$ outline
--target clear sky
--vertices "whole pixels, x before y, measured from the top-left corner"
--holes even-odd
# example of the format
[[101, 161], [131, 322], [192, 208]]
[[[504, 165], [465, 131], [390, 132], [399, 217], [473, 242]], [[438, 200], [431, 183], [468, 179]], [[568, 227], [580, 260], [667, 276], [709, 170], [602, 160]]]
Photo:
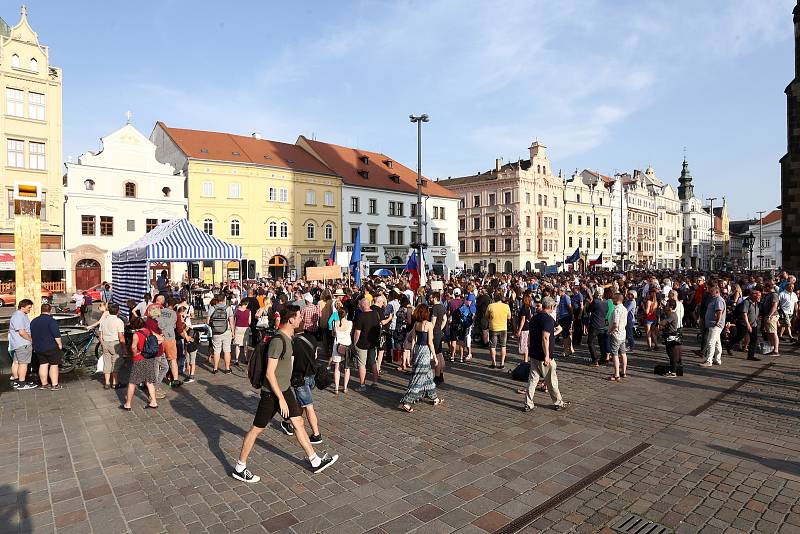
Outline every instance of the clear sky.
[[[98, 147], [98, 139], [124, 124], [126, 111], [133, 111], [133, 123], [147, 136], [158, 119], [172, 126], [248, 134], [256, 130], [267, 138], [293, 142], [300, 133], [322, 140], [384, 152], [414, 168], [416, 160], [415, 128], [407, 121], [410, 113], [431, 115], [423, 134], [423, 172], [430, 177], [461, 176], [492, 168], [496, 157], [512, 160], [527, 156], [527, 148], [536, 137], [546, 144], [555, 169], [593, 168], [607, 174], [653, 165], [659, 177], [676, 185], [685, 146], [698, 196], [727, 196], [733, 217], [745, 217], [780, 204], [779, 158], [786, 152], [785, 87], [793, 77], [792, 0], [528, 0], [510, 1], [460, 0], [316, 2], [169, 0], [115, 1], [29, 0], [29, 22], [51, 51], [51, 61], [64, 69], [64, 159]], [[4, 1], [1, 16], [13, 26], [19, 21], [19, 7]]]

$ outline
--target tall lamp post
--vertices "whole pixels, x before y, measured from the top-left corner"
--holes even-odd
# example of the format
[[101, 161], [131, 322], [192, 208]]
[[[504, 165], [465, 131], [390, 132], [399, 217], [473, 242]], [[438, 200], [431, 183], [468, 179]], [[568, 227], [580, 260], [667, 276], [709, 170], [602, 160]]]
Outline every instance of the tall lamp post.
[[713, 204], [717, 197], [712, 197], [707, 199], [710, 203], [710, 241], [709, 264], [709, 271], [713, 271], [713, 260], [715, 251], [714, 248], [714, 221]]
[[425, 241], [427, 236], [423, 236], [422, 211], [422, 186], [421, 163], [421, 131], [422, 123], [429, 122], [429, 118], [427, 114], [416, 116], [412, 114], [409, 116], [410, 122], [417, 124], [418, 157], [417, 174], [417, 230], [417, 256], [420, 275], [420, 283], [421, 285], [426, 283], [425, 269], [423, 251], [425, 245]]
[[759, 271], [763, 269], [763, 217], [766, 212], [762, 210], [757, 212], [759, 216], [759, 248], [758, 263]]
[[751, 230], [750, 234], [745, 235], [743, 239], [743, 244], [744, 248], [749, 250], [749, 270], [752, 271], [753, 267], [753, 251], [755, 239], [754, 235]]

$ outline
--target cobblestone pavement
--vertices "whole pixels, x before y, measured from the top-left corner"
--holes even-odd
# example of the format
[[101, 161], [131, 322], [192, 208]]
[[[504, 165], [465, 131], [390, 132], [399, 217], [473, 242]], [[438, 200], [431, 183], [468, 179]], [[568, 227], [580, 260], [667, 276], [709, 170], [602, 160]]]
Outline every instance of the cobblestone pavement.
[[[584, 355], [559, 360], [558, 374], [563, 395], [573, 403], [569, 410], [555, 413], [543, 396], [532, 413], [521, 413], [522, 397], [507, 372], [487, 369], [485, 351], [478, 351], [473, 364], [450, 364], [440, 395], [447, 400], [440, 408], [421, 404], [413, 415], [396, 410], [407, 378], [388, 369], [378, 390], [335, 396], [329, 391], [314, 393], [325, 443], [316, 450], [340, 453], [341, 461], [321, 475], [310, 474], [297, 444], [272, 426], [261, 436], [248, 464], [263, 480], [247, 485], [228, 476], [246, 430], [250, 426], [258, 398], [240, 370], [230, 376], [199, 371], [199, 381], [169, 392], [157, 411], [144, 410], [141, 397], [130, 414], [119, 411], [118, 392], [103, 390], [98, 381], [87, 378], [70, 380], [61, 392], [11, 390], [3, 376], [0, 391], [0, 532], [104, 533], [347, 532], [399, 533], [493, 532], [535, 509], [539, 511], [521, 524], [525, 532], [606, 532], [622, 516], [632, 514], [683, 532], [800, 532], [800, 449], [798, 356], [791, 352], [759, 362], [744, 361], [741, 353], [723, 359], [722, 367], [700, 368], [694, 355], [685, 355], [687, 376], [669, 379], [652, 375], [652, 366], [667, 359], [662, 353], [636, 352], [630, 363], [630, 377], [621, 383], [608, 383], [609, 368], [588, 368]], [[599, 477], [592, 474], [641, 443], [650, 446]]]

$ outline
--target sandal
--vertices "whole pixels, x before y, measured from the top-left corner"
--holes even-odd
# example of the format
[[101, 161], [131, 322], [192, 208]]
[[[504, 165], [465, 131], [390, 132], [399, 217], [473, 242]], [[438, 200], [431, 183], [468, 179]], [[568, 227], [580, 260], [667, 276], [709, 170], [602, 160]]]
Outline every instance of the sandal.
[[399, 409], [407, 413], [414, 413], [414, 408], [409, 405], [405, 404], [401, 404], [399, 407]]
[[621, 373], [620, 378], [623, 379], [627, 378], [627, 377], [626, 373]]
[[157, 409], [158, 407], [158, 405], [152, 406], [154, 405], [147, 404], [143, 407], [146, 409]]
[[438, 398], [433, 401], [433, 407], [438, 406], [444, 403], [444, 400], [440, 398]]
[[124, 405], [120, 405], [119, 408], [122, 410], [126, 411], [130, 411], [133, 409], [130, 407], [125, 407]]
[[615, 382], [621, 380], [621, 377], [617, 376], [610, 376], [606, 379], [609, 381]]

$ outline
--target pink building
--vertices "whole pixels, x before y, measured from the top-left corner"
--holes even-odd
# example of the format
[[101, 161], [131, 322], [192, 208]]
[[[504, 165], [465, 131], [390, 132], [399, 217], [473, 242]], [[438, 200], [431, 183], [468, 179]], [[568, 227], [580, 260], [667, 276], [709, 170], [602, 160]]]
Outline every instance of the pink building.
[[555, 265], [562, 260], [563, 212], [563, 181], [553, 174], [550, 161], [546, 154], [546, 146], [535, 140], [530, 148], [530, 159], [503, 164], [500, 159], [496, 160], [494, 169], [476, 175], [440, 180], [439, 184], [449, 189], [459, 196], [459, 256], [467, 269], [491, 272], [529, 271]]

